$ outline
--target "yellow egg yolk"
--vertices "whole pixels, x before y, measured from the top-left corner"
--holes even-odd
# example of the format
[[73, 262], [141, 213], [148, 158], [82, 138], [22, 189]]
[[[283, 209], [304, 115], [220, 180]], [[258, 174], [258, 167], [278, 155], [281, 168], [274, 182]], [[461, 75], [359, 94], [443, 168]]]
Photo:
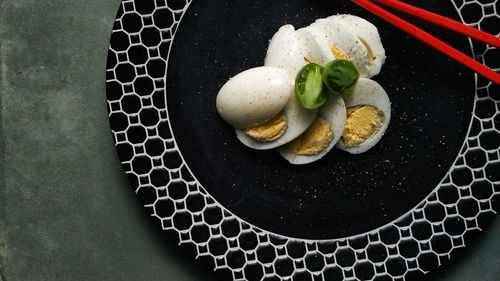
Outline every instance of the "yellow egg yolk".
[[319, 153], [325, 149], [330, 144], [334, 137], [334, 135], [329, 123], [325, 119], [321, 117], [317, 117], [310, 126], [304, 133], [287, 145], [287, 149], [291, 152], [294, 157], [297, 155], [315, 155]]
[[276, 116], [270, 120], [262, 124], [249, 128], [245, 130], [245, 134], [256, 140], [260, 142], [268, 142], [273, 141], [279, 138], [286, 132], [287, 126], [287, 117], [281, 113]]
[[384, 113], [376, 107], [369, 105], [359, 105], [347, 109], [347, 119], [342, 138], [344, 145], [348, 147], [353, 147], [361, 145], [363, 143], [378, 132], [382, 126], [385, 119]]
[[332, 52], [335, 57], [335, 59], [337, 59], [351, 61], [351, 60], [348, 54], [343, 51], [342, 49], [335, 45], [332, 45], [330, 48]]
[[363, 38], [359, 37], [358, 37], [365, 47], [367, 51], [367, 56], [368, 64], [371, 65], [373, 64], [375, 58], [373, 54], [373, 52], [368, 44]]

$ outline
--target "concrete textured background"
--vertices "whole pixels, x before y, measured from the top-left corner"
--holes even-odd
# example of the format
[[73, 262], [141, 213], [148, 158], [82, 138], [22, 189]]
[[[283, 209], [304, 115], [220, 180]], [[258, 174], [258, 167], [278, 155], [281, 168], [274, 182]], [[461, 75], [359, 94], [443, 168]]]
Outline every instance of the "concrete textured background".
[[[225, 275], [212, 272], [207, 264], [196, 261], [187, 248], [177, 247], [175, 237], [161, 231], [158, 225], [146, 216], [131, 190], [119, 164], [113, 145], [108, 123], [105, 99], [105, 69], [107, 49], [113, 20], [120, 0], [0, 0], [0, 267], [4, 281], [26, 280], [221, 280]], [[480, 281], [500, 281], [500, 219], [496, 219], [471, 245], [457, 254], [451, 262], [430, 275], [427, 280]]]

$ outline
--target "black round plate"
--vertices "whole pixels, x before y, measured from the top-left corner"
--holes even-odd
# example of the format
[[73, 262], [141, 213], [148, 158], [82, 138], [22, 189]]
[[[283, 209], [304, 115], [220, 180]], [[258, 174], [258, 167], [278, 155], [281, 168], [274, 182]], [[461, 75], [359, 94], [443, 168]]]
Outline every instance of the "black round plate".
[[[499, 87], [472, 75], [463, 67], [347, 1], [197, 1], [186, 3], [182, 1], [122, 1], [113, 30], [108, 58], [107, 95], [112, 130], [121, 161], [137, 193], [149, 211], [161, 220], [163, 228], [177, 230], [181, 242], [194, 244], [199, 255], [213, 257], [217, 269], [230, 268], [234, 279], [260, 280], [275, 277], [298, 280], [395, 280], [416, 278], [446, 260], [452, 251], [465, 245], [472, 234], [488, 223], [500, 207], [499, 168], [500, 122]], [[377, 146], [366, 154], [354, 156], [335, 150], [317, 163], [300, 167], [290, 165], [274, 151], [256, 152], [241, 145], [235, 137], [234, 130], [219, 118], [215, 109], [215, 97], [221, 85], [240, 71], [262, 64], [269, 40], [281, 25], [289, 23], [298, 28], [308, 25], [316, 19], [339, 13], [350, 13], [363, 16], [379, 28], [388, 57], [380, 75], [373, 78], [388, 91], [393, 107], [393, 117], [387, 134]], [[464, 4], [459, 1], [418, 1], [418, 6], [467, 23], [478, 22], [481, 28], [493, 33], [498, 25], [487, 13], [494, 13], [494, 1]], [[415, 21], [463, 51], [470, 52], [469, 42], [461, 37]], [[477, 43], [472, 50], [492, 68], [498, 61], [498, 53]]]

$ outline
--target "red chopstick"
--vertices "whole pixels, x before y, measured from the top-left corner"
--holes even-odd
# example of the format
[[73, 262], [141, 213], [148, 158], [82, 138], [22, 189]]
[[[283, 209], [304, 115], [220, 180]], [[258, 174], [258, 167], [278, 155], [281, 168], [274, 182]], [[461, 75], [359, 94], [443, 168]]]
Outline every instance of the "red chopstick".
[[422, 19], [437, 25], [454, 31], [495, 47], [500, 49], [500, 38], [490, 34], [466, 25], [448, 18], [428, 11], [405, 3], [398, 0], [371, 0], [393, 8]]
[[353, 2], [390, 23], [412, 36], [441, 52], [487, 78], [495, 83], [500, 85], [500, 75], [494, 71], [473, 59], [447, 44], [421, 29], [411, 24], [389, 12], [368, 0], [350, 0]]

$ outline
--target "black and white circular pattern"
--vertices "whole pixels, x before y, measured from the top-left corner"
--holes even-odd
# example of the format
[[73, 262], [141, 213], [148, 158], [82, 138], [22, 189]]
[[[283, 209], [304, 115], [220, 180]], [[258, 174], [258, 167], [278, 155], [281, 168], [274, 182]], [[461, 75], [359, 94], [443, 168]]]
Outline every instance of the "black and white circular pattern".
[[[136, 192], [150, 213], [161, 221], [162, 229], [177, 231], [180, 242], [194, 245], [199, 255], [213, 258], [216, 269], [229, 269], [236, 280], [412, 280], [442, 264], [454, 250], [465, 246], [472, 237], [492, 220], [500, 208], [500, 88], [481, 78], [476, 77], [476, 95], [473, 115], [467, 136], [461, 150], [449, 172], [432, 193], [412, 210], [395, 221], [364, 234], [332, 240], [301, 240], [274, 234], [250, 224], [236, 216], [214, 200], [192, 175], [181, 154], [171, 131], [166, 104], [165, 76], [170, 47], [178, 25], [191, 0], [123, 0], [113, 27], [108, 57], [106, 77], [109, 117], [115, 143], [123, 166]], [[474, 1], [452, 0], [453, 4], [459, 13], [463, 22], [482, 29], [495, 28], [500, 17], [499, 2], [494, 0], [480, 0]], [[493, 48], [478, 44], [472, 47], [476, 59], [499, 71]]]

